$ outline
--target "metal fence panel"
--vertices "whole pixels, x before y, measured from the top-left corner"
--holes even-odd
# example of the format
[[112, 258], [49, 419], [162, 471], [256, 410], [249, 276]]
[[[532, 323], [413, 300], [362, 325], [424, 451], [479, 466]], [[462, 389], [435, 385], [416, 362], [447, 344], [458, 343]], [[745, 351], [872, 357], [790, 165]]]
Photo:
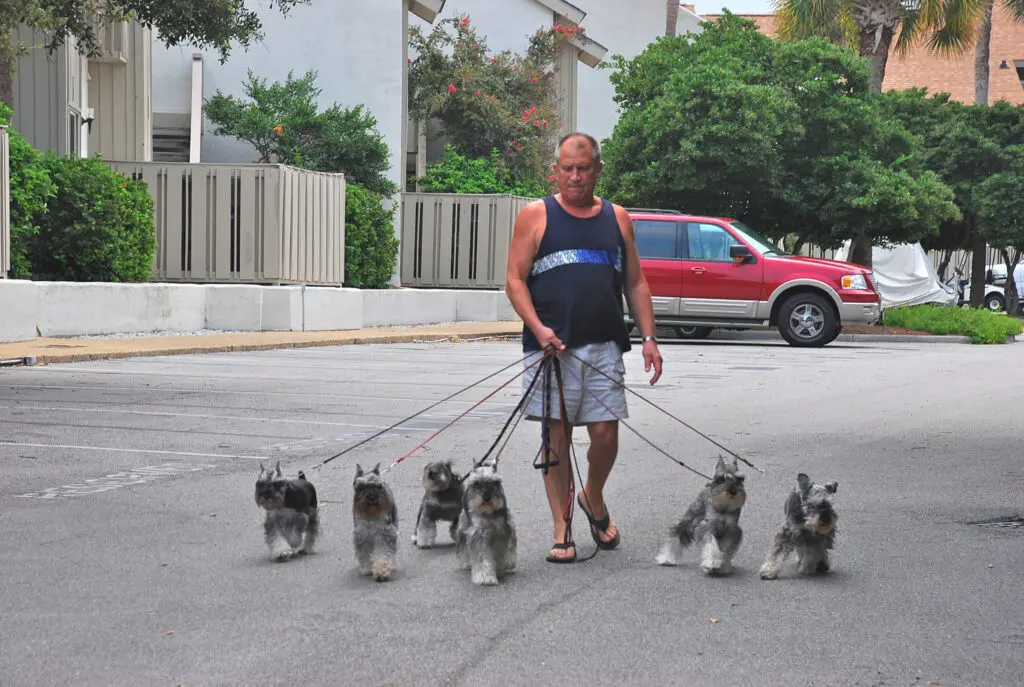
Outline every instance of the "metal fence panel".
[[505, 266], [516, 217], [520, 209], [533, 199], [508, 195], [486, 194], [403, 193], [403, 203], [401, 241], [402, 268], [401, 279], [403, 285], [430, 288], [459, 288], [502, 289], [505, 284]]
[[169, 163], [113, 162], [107, 163], [118, 172], [146, 182], [155, 205], [158, 248], [154, 266], [154, 281], [213, 283], [296, 284], [342, 285], [344, 281], [345, 185], [344, 175], [319, 173], [280, 165], [232, 165]]
[[9, 132], [6, 126], [0, 126], [0, 279], [6, 279], [11, 266], [10, 178]]

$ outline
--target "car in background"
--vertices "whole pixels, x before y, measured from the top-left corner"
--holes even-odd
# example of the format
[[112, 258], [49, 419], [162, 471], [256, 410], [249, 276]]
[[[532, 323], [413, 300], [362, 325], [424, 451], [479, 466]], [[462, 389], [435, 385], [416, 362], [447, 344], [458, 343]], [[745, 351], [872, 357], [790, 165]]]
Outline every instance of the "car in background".
[[[994, 312], [1006, 312], [1006, 305], [1005, 289], [1007, 278], [1007, 272], [1005, 264], [986, 265], [985, 293], [983, 301], [984, 307]], [[1019, 313], [1024, 315], [1024, 263], [1018, 263], [1014, 269], [1014, 279], [1019, 301]], [[961, 304], [970, 303], [970, 285], [968, 279], [965, 287]]]
[[[853, 263], [799, 256], [785, 252], [751, 228], [733, 219], [694, 215], [668, 210], [629, 209], [642, 268], [651, 289], [657, 327], [672, 327], [681, 338], [703, 338], [718, 328], [739, 330], [776, 328], [789, 345], [801, 347], [823, 346], [835, 340], [846, 325], [872, 325], [881, 318], [881, 300], [870, 270]], [[626, 324], [635, 326], [627, 305]]]

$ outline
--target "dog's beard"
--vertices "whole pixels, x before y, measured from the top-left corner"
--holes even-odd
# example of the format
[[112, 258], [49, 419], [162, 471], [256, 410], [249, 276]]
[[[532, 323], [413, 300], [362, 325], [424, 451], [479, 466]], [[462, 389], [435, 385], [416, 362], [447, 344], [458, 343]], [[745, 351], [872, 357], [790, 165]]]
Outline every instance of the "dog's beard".
[[446, 491], [450, 488], [452, 481], [450, 475], [437, 475], [432, 478], [428, 475], [424, 475], [423, 480], [423, 486], [428, 491], [438, 493]]
[[487, 515], [493, 514], [505, 509], [505, 501], [500, 495], [496, 494], [487, 499], [481, 494], [475, 494], [468, 499], [468, 507], [470, 512]]
[[810, 513], [805, 520], [804, 527], [809, 531], [818, 535], [826, 535], [832, 532], [836, 527], [838, 516], [833, 512], [826, 515], [822, 513]]
[[276, 490], [257, 490], [255, 497], [256, 503], [258, 506], [267, 510], [273, 510], [282, 509], [284, 502], [284, 496], [283, 492]]
[[746, 497], [744, 490], [736, 489], [734, 494], [730, 494], [727, 487], [719, 487], [712, 490], [710, 496], [711, 503], [715, 510], [722, 512], [732, 512], [740, 510], [745, 504]]
[[355, 509], [361, 518], [375, 519], [384, 517], [389, 512], [389, 501], [384, 494], [376, 493], [357, 493], [355, 501]]

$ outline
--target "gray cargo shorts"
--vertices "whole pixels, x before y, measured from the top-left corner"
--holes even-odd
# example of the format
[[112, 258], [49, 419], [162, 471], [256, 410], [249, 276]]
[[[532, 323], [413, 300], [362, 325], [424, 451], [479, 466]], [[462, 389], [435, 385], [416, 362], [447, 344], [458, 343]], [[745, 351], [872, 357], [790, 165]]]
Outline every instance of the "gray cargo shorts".
[[[570, 350], [577, 356], [610, 377], [606, 377], [571, 355], [569, 348], [559, 355], [566, 411], [571, 425], [578, 426], [599, 422], [629, 418], [625, 389], [617, 384], [625, 384], [625, 367], [622, 353], [617, 343], [613, 342], [589, 344]], [[543, 385], [545, 381], [543, 377], [538, 380], [531, 393], [524, 412], [527, 419], [539, 421], [543, 413]], [[524, 367], [537, 363], [523, 375], [521, 391], [525, 394], [531, 383], [543, 366], [537, 361], [543, 356], [543, 352], [535, 352], [524, 361]], [[548, 418], [561, 419], [557, 379], [554, 368], [551, 369]]]

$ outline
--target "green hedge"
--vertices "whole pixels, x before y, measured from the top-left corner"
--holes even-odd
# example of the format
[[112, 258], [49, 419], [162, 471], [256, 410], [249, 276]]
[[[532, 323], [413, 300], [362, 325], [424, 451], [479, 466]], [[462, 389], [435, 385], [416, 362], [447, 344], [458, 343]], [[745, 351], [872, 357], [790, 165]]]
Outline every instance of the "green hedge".
[[[9, 128], [11, 193], [11, 278], [68, 281], [104, 281], [129, 282], [149, 280], [156, 247], [153, 204], [145, 184], [116, 173], [98, 158], [82, 159], [37, 152], [16, 130]], [[0, 117], [9, 127], [12, 114], [9, 107], [0, 102]]]
[[961, 335], [970, 337], [973, 343], [987, 344], [996, 343], [1006, 343], [1009, 336], [1020, 335], [1024, 329], [1024, 324], [1019, 319], [983, 309], [977, 309], [957, 307], [945, 307], [934, 305], [920, 305], [886, 310], [884, 314], [884, 324], [907, 329], [946, 335]]
[[547, 192], [538, 182], [516, 178], [510, 171], [502, 165], [498, 151], [494, 150], [489, 158], [474, 158], [463, 156], [450, 144], [445, 147], [444, 157], [428, 166], [424, 177], [417, 179], [421, 191], [431, 193], [500, 194], [508, 194], [529, 197], [541, 197]]
[[374, 289], [387, 288], [397, 260], [399, 243], [394, 231], [395, 209], [385, 210], [382, 205], [384, 196], [356, 183], [347, 183], [346, 188], [345, 287]]
[[144, 182], [133, 180], [112, 170], [98, 158], [84, 159], [46, 156], [44, 165], [56, 188], [56, 195], [48, 201], [47, 212], [40, 217], [38, 237], [28, 245], [33, 279], [75, 281], [136, 282], [149, 280], [156, 247], [153, 203]]

